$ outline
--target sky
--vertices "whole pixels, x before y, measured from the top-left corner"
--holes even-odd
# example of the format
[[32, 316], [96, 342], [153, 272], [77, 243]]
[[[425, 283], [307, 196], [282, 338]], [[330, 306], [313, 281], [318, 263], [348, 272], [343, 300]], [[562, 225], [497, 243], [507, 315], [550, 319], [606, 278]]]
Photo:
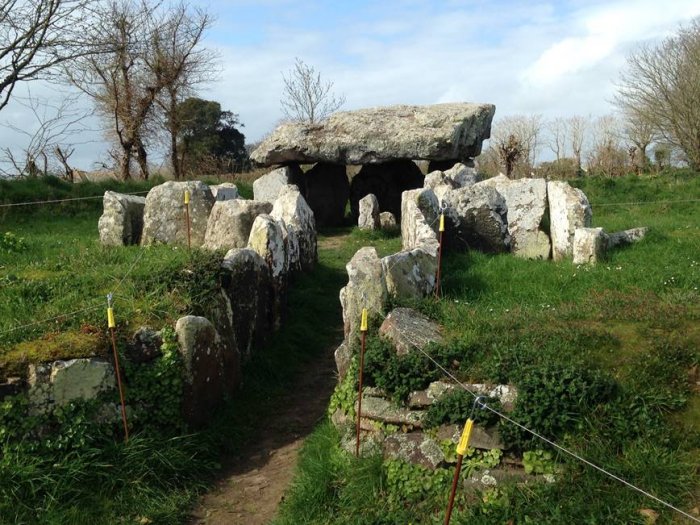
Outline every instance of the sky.
[[[283, 78], [298, 58], [320, 71], [323, 79], [334, 82], [333, 90], [347, 98], [343, 110], [394, 104], [427, 104], [464, 101], [496, 104], [496, 119], [513, 114], [541, 114], [545, 119], [576, 114], [598, 116], [611, 112], [616, 82], [629, 54], [638, 44], [658, 42], [700, 14], [699, 0], [615, 0], [521, 1], [507, 0], [435, 1], [401, 0], [368, 1], [258, 0], [190, 0], [191, 5], [206, 8], [216, 19], [203, 44], [219, 53], [219, 78], [201, 90], [200, 97], [221, 102], [222, 108], [238, 114], [248, 143], [260, 139], [280, 122]], [[106, 149], [96, 119], [82, 118], [83, 131], [66, 139], [77, 146], [71, 162], [81, 169], [93, 169], [97, 160], [104, 160]], [[0, 148], [20, 148], [28, 139], [11, 126], [31, 132], [34, 118], [29, 110], [17, 102], [0, 111]], [[35, 98], [62, 97], [58, 87], [34, 83], [30, 87]], [[90, 111], [89, 101], [78, 102], [77, 111]]]

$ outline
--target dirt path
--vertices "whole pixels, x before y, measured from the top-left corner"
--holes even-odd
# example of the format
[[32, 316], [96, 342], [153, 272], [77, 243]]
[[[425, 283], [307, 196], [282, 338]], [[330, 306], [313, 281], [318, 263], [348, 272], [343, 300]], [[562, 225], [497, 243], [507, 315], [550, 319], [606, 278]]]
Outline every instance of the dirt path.
[[262, 439], [251, 443], [244, 448], [238, 457], [232, 459], [230, 468], [223, 473], [222, 479], [213, 490], [205, 495], [192, 515], [189, 525], [262, 525], [268, 523], [274, 516], [294, 473], [299, 450], [305, 438], [325, 415], [329, 397], [335, 384], [335, 370], [332, 350], [328, 349], [300, 373], [294, 385], [290, 388], [289, 403], [280, 404], [281, 412], [259, 423]]

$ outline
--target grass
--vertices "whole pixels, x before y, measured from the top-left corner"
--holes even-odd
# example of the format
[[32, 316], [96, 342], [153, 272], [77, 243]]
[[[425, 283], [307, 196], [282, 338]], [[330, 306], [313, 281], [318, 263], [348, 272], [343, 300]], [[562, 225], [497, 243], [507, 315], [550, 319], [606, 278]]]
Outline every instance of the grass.
[[[639, 226], [651, 227], [644, 242], [612, 252], [605, 262], [595, 267], [575, 267], [570, 262], [526, 261], [507, 255], [447, 254], [444, 263], [444, 298], [440, 301], [427, 300], [415, 305], [445, 326], [448, 344], [463, 355], [453, 372], [468, 381], [508, 381], [525, 389], [515, 415], [540, 431], [549, 427], [552, 438], [585, 457], [687, 511], [700, 504], [700, 479], [697, 468], [700, 451], [700, 390], [696, 384], [700, 352], [700, 202], [670, 203], [650, 202], [700, 199], [700, 177], [688, 172], [638, 178], [575, 180], [585, 190], [593, 207], [594, 225], [613, 231]], [[441, 475], [415, 471], [398, 484], [388, 464], [375, 457], [356, 461], [339, 449], [337, 432], [323, 424], [307, 443], [291, 493], [287, 495], [278, 523], [442, 523], [449, 480], [437, 491], [425, 490], [445, 478]], [[461, 500], [451, 523], [644, 523], [640, 509], [653, 509], [661, 514], [657, 523], [683, 523], [679, 515], [566, 456], [555, 454], [556, 461], [565, 469], [555, 484], [507, 485]], [[599, 377], [614, 387], [594, 401], [575, 401], [565, 419], [549, 412], [548, 407], [562, 404], [561, 380], [572, 376], [585, 392], [587, 377]], [[527, 450], [545, 448], [542, 443], [519, 437], [518, 446]], [[346, 496], [358, 479], [364, 479], [361, 495]], [[528, 399], [527, 385], [538, 385]]]

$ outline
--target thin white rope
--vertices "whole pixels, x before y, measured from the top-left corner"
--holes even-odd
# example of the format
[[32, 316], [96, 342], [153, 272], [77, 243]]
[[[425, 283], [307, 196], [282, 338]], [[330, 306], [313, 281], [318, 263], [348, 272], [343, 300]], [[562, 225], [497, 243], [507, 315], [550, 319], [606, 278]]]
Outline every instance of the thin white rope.
[[[38, 205], [67, 202], [100, 199], [104, 198], [103, 194], [98, 196], [78, 197], [73, 198], [61, 199], [38, 201], [29, 201], [17, 203], [0, 204], [0, 208], [14, 207], [23, 206]], [[147, 194], [149, 191], [142, 191], [138, 192], [127, 193], [124, 195], [136, 195]]]
[[621, 206], [624, 205], [635, 205], [658, 204], [670, 204], [681, 203], [700, 202], [700, 199], [689, 199], [685, 200], [668, 200], [646, 201], [620, 202], [607, 203], [595, 204], [591, 204], [592, 207]]

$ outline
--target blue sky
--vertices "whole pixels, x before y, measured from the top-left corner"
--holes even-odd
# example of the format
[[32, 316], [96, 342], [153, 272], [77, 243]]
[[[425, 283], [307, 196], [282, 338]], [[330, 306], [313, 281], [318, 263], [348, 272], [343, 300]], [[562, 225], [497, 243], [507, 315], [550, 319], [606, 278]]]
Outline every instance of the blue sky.
[[[496, 118], [519, 113], [537, 113], [547, 118], [577, 114], [597, 116], [610, 112], [615, 82], [630, 50], [643, 41], [655, 42], [675, 31], [679, 25], [700, 14], [700, 4], [697, 0], [519, 1], [506, 0], [440, 1], [401, 0], [336, 2], [304, 0], [209, 0], [192, 4], [206, 7], [217, 19], [204, 44], [219, 51], [221, 75], [201, 93], [203, 97], [219, 101], [224, 108], [239, 114], [247, 138], [252, 142], [271, 130], [281, 118], [282, 74], [291, 68], [296, 56], [318, 69], [347, 98], [345, 109], [402, 103], [425, 104], [454, 101], [487, 102], [497, 105]], [[74, 159], [79, 166], [87, 169], [105, 149], [94, 131], [86, 135], [91, 141], [78, 147]], [[25, 109], [14, 107], [1, 112], [0, 121], [29, 122]], [[5, 131], [0, 132], [0, 140], [9, 145], [18, 141]], [[35, 93], [50, 92], [37, 86]]]

